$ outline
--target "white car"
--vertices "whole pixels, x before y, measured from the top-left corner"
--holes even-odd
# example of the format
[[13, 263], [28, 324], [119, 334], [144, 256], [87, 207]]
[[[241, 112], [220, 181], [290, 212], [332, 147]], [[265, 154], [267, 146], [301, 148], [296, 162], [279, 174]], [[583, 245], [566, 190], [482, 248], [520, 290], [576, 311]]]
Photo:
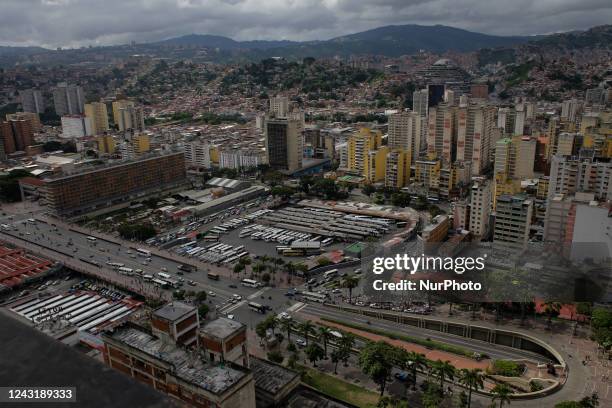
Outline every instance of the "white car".
[[229, 314], [228, 313], [227, 318], [232, 320], [234, 319], [234, 315], [233, 314]]
[[299, 339], [299, 338], [295, 340], [295, 342], [298, 346], [303, 347], [307, 346], [306, 345], [306, 341], [302, 339]]
[[233, 294], [232, 297], [237, 300], [239, 301], [242, 300], [242, 296], [241, 296], [237, 294]]
[[214, 297], [216, 296], [216, 293], [212, 291], [209, 291], [208, 294], [209, 296]]

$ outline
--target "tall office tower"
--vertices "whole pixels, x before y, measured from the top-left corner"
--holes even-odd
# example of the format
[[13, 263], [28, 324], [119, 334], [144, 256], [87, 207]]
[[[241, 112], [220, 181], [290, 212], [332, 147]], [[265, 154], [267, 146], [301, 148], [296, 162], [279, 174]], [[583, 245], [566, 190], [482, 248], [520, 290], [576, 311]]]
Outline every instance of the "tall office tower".
[[470, 202], [469, 223], [469, 229], [476, 238], [483, 238], [487, 235], [488, 229], [489, 219], [491, 211], [492, 199], [491, 183], [485, 177], [474, 177], [472, 186]]
[[549, 188], [548, 195], [549, 199], [556, 194], [563, 194], [570, 195], [578, 192], [593, 193], [595, 198], [599, 200], [612, 200], [612, 162], [607, 159], [568, 157], [570, 156], [553, 156], [551, 162]]
[[288, 112], [289, 108], [289, 102], [288, 97], [284, 96], [278, 96], [274, 97], [271, 97], [269, 103], [270, 115], [274, 117], [281, 118], [287, 117]]
[[443, 103], [435, 107], [429, 109], [427, 137], [427, 154], [436, 156], [441, 159], [444, 164], [452, 163], [455, 159], [456, 119], [456, 109]]
[[84, 104], [85, 98], [83, 90], [80, 86], [74, 85], [69, 85], [65, 83], [61, 83], [52, 91], [53, 96], [55, 111], [58, 116], [82, 114], [84, 113]]
[[577, 99], [570, 99], [562, 102], [561, 113], [560, 118], [566, 121], [572, 122], [576, 121], [577, 114], [581, 111], [582, 107], [582, 102]]
[[265, 141], [267, 160], [271, 168], [284, 171], [294, 172], [302, 167], [303, 147], [303, 139], [304, 119], [303, 114], [299, 114], [289, 115], [284, 118], [274, 118], [270, 117], [266, 119], [265, 128]]
[[497, 127], [503, 129], [503, 136], [511, 136], [514, 134], [515, 124], [515, 112], [510, 108], [499, 108], [497, 115]]
[[514, 112], [515, 117], [514, 122], [514, 128], [513, 135], [515, 136], [519, 136], [524, 135], [525, 123], [525, 111], [521, 109], [521, 110], [516, 109]]
[[61, 116], [62, 132], [62, 138], [78, 138], [86, 136], [90, 136], [93, 134], [91, 122], [90, 118], [80, 115], [72, 115], [68, 116]]
[[410, 177], [411, 157], [410, 152], [400, 149], [392, 149], [387, 153], [386, 162], [385, 182], [385, 186], [389, 187], [400, 188], [404, 187], [408, 184]]
[[[495, 108], [480, 104], [470, 104], [466, 107], [460, 107], [457, 111], [456, 161], [471, 162], [472, 167], [471, 171], [473, 175], [480, 175], [485, 168], [488, 167], [492, 160], [491, 149], [491, 144], [492, 132], [495, 125]], [[452, 139], [450, 143], [455, 143]]]
[[507, 246], [522, 248], [526, 246], [528, 242], [533, 212], [533, 201], [520, 195], [516, 196], [502, 195], [497, 200], [495, 219], [494, 235], [493, 239], [495, 243], [502, 243]]
[[604, 103], [605, 93], [605, 89], [597, 87], [597, 88], [586, 89], [585, 100], [585, 104], [590, 106], [591, 105], [599, 105]]
[[101, 135], [96, 138], [98, 147], [98, 152], [102, 154], [110, 154], [114, 153], [116, 148], [116, 144], [113, 136], [109, 135]]
[[186, 165], [190, 167], [209, 168], [211, 167], [210, 149], [210, 144], [199, 141], [193, 141], [185, 144], [185, 148], [184, 152]]
[[473, 98], [484, 99], [488, 99], [488, 84], [484, 83], [474, 83], [470, 85], [470, 96]]
[[422, 116], [428, 116], [428, 89], [423, 89], [419, 90], [413, 92], [413, 111]]
[[36, 89], [28, 89], [26, 90], [20, 91], [20, 96], [22, 107], [23, 112], [30, 112], [40, 114], [45, 112], [44, 100], [41, 91]]
[[42, 127], [38, 113], [28, 112], [18, 112], [6, 115], [6, 121], [17, 120], [26, 120], [30, 122], [34, 132], [39, 132], [42, 128]]
[[406, 112], [402, 112], [390, 115], [388, 123], [388, 145], [390, 149], [401, 149], [410, 153], [412, 161], [416, 161], [421, 151], [425, 146], [422, 142], [425, 130], [424, 118], [416, 112], [410, 111]]
[[347, 165], [346, 167], [348, 171], [361, 175], [367, 178], [369, 177], [369, 155], [371, 151], [375, 151], [382, 146], [382, 132], [363, 127], [347, 139]]
[[102, 102], [94, 102], [84, 105], [85, 116], [91, 120], [92, 129], [93, 135], [99, 135], [109, 130], [108, 115], [106, 104]]

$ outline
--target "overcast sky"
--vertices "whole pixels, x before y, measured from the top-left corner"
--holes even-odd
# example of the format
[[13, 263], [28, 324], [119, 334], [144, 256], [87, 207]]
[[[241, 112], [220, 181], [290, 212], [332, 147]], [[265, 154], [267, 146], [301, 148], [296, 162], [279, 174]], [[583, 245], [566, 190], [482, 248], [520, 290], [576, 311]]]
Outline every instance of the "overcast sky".
[[505, 35], [529, 35], [581, 29], [612, 22], [612, 1], [608, 0], [283, 0], [0, 0], [0, 45], [38, 45], [51, 47], [62, 46], [100, 45], [153, 41], [192, 33], [224, 35], [239, 40], [262, 39], [315, 40], [329, 38], [391, 24], [442, 24], [490, 34]]

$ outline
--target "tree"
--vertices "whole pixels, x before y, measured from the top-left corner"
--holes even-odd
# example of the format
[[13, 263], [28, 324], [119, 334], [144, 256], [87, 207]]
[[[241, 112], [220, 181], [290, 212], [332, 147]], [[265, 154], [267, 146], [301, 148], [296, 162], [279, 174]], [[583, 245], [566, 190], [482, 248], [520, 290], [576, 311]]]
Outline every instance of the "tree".
[[207, 295], [205, 291], [201, 291], [196, 294], [195, 299], [198, 303], [202, 303], [206, 301], [207, 297]]
[[555, 408], [597, 408], [599, 405], [599, 398], [596, 392], [589, 396], [585, 397], [578, 401], [564, 401], [559, 403], [555, 405]]
[[417, 371], [420, 369], [424, 369], [428, 366], [428, 361], [424, 354], [415, 352], [409, 352], [406, 357], [408, 360], [410, 368], [412, 372], [413, 386], [413, 390], [416, 390], [417, 376]]
[[310, 335], [314, 332], [314, 326], [310, 320], [308, 320], [298, 325], [299, 326], [299, 330], [303, 336], [305, 340], [307, 347], [309, 343], [309, 339]]
[[391, 201], [392, 205], [399, 207], [408, 207], [410, 203], [410, 195], [406, 193], [400, 192], [396, 193], [391, 194]]
[[376, 193], [376, 188], [370, 184], [365, 184], [362, 188], [361, 190], [364, 195], [371, 196], [375, 191]]
[[330, 328], [322, 326], [318, 328], [318, 333], [317, 333], [319, 338], [323, 344], [324, 348], [324, 358], [327, 358], [327, 350], [328, 342], [332, 336]]
[[442, 402], [443, 398], [443, 391], [437, 384], [431, 383], [427, 383], [426, 387], [421, 399], [424, 408], [439, 408]]
[[200, 319], [203, 320], [205, 319], [207, 314], [209, 310], [209, 308], [207, 304], [203, 304], [198, 307], [198, 314]]
[[553, 301], [549, 301], [544, 303], [544, 311], [547, 316], [547, 329], [550, 330], [551, 328], [552, 322], [552, 318], [558, 316], [562, 306], [561, 303]]
[[453, 380], [455, 373], [455, 367], [448, 361], [437, 360], [431, 364], [432, 369], [435, 376], [439, 378], [440, 382], [440, 387], [443, 392], [444, 386], [445, 379]]
[[272, 362], [279, 364], [281, 364], [283, 362], [284, 358], [281, 352], [277, 350], [273, 351], [271, 351], [267, 353], [267, 359]]
[[468, 388], [468, 408], [470, 408], [471, 404], [472, 392], [484, 388], [484, 384], [481, 370], [477, 368], [473, 369], [462, 369], [459, 374], [459, 381]]
[[290, 343], [291, 342], [291, 338], [290, 338], [293, 327], [293, 322], [289, 319], [281, 319], [279, 322], [281, 329], [285, 331], [287, 334], [287, 339]]
[[331, 360], [334, 365], [334, 374], [337, 374], [337, 367], [339, 362], [344, 360], [343, 359], [344, 355], [344, 350], [340, 348], [335, 348], [331, 353]]
[[493, 396], [492, 398], [492, 402], [500, 401], [499, 407], [502, 408], [505, 403], [510, 404], [510, 396], [512, 392], [508, 385], [504, 384], [497, 384], [492, 390], [491, 392]]
[[338, 187], [334, 181], [334, 180], [322, 178], [318, 178], [314, 183], [312, 187], [312, 192], [317, 195], [325, 197], [327, 199], [333, 199], [337, 197], [338, 193]]
[[256, 335], [260, 338], [260, 344], [263, 344], [263, 340], [266, 338], [267, 334], [267, 326], [265, 320], [260, 322], [256, 325], [255, 331]]
[[612, 311], [602, 307], [593, 308], [591, 322], [593, 338], [598, 344], [606, 350], [609, 350], [612, 346]]
[[359, 285], [359, 277], [350, 274], [345, 276], [341, 283], [341, 286], [348, 289], [349, 291], [349, 303], [351, 302], [352, 298], [352, 290]]
[[316, 361], [320, 360], [325, 357], [325, 353], [323, 349], [316, 343], [313, 342], [306, 347], [304, 351], [308, 359], [313, 365], [313, 366], [317, 368]]
[[280, 186], [275, 186], [271, 188], [271, 193], [274, 197], [279, 196], [285, 200], [291, 197], [295, 192], [295, 190], [290, 187], [284, 186], [282, 186], [278, 185]]
[[359, 355], [359, 365], [364, 373], [374, 381], [380, 388], [380, 396], [383, 397], [387, 384], [391, 378], [391, 374], [396, 358], [396, 348], [383, 341], [377, 342], [369, 342], [361, 351]]

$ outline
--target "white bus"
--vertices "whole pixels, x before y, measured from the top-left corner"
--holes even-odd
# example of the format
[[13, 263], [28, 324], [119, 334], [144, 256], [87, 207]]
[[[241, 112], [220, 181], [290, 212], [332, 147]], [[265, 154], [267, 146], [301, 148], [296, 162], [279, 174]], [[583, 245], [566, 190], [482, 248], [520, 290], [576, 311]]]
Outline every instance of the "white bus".
[[151, 252], [148, 250], [140, 248], [139, 247], [136, 251], [139, 256], [149, 257], [151, 256]]
[[257, 281], [250, 279], [244, 279], [240, 282], [242, 286], [251, 287], [255, 288], [259, 286], [259, 284]]
[[304, 299], [321, 303], [324, 303], [327, 299], [327, 295], [313, 292], [302, 292], [301, 295]]
[[125, 275], [131, 275], [133, 274], [133, 270], [131, 268], [123, 267], [119, 267], [118, 270], [119, 273]]
[[338, 273], [338, 269], [333, 269], [324, 273], [324, 278], [326, 278], [326, 279], [334, 276]]
[[157, 275], [159, 278], [166, 280], [164, 279], [170, 279], [171, 277], [172, 276], [166, 273], [161, 272], [157, 273]]
[[91, 242], [94, 242], [98, 240], [95, 237], [91, 236], [87, 236], [87, 238], [86, 239]]
[[254, 302], [250, 302], [249, 301], [248, 306], [250, 309], [262, 314], [265, 314], [267, 309], [266, 308], [266, 307], [260, 304]]

